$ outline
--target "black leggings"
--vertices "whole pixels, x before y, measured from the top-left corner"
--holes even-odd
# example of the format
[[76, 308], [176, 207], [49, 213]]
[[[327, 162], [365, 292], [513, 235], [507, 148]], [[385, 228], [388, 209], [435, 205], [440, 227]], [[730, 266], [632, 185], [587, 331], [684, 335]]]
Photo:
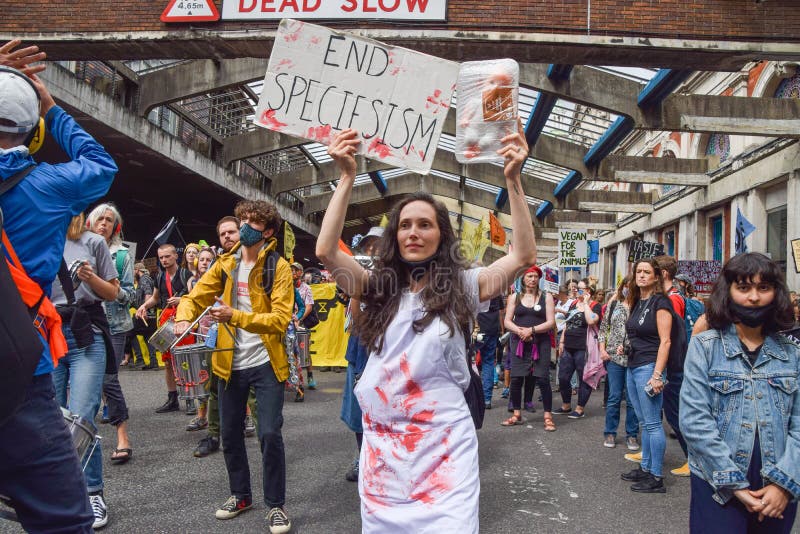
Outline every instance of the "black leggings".
[[510, 385], [510, 397], [513, 410], [520, 410], [522, 406], [522, 399], [523, 381], [524, 383], [524, 398], [526, 403], [531, 402], [533, 395], [535, 385], [538, 384], [542, 397], [542, 404], [545, 412], [552, 412], [552, 390], [550, 382], [547, 378], [537, 378], [530, 374], [523, 377], [512, 377]]

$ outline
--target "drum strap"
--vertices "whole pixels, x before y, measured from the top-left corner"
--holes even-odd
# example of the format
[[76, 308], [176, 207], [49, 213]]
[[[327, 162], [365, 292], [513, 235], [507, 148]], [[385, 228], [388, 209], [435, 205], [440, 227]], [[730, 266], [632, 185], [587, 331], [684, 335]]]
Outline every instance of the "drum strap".
[[167, 291], [170, 298], [173, 296], [173, 291], [171, 277], [168, 271], [165, 271], [165, 278]]

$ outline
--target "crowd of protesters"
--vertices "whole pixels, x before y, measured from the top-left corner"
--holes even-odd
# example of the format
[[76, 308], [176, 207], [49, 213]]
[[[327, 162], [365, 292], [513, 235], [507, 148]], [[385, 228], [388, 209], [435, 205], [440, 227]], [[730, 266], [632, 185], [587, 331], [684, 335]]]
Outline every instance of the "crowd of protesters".
[[[521, 128], [504, 138], [501, 150], [515, 240], [513, 251], [486, 267], [471, 265], [460, 256], [447, 208], [426, 192], [408, 195], [391, 209], [385, 227], [374, 227], [356, 244], [358, 258], [345, 253], [339, 244], [356, 172], [357, 132], [347, 129], [334, 136], [328, 150], [342, 175], [321, 224], [316, 250], [347, 306], [347, 366], [340, 418], [355, 435], [358, 454], [343, 476], [358, 484], [364, 532], [478, 531], [479, 481], [477, 428], [486, 421], [522, 431], [541, 402], [543, 431], [554, 432], [563, 424], [583, 424], [592, 392], [603, 386], [605, 425], [596, 445], [615, 449], [625, 400], [625, 457], [639, 465], [620, 475], [635, 493], [665, 494], [664, 457], [669, 435], [675, 438], [687, 462], [670, 473], [691, 478], [691, 532], [791, 532], [800, 495], [800, 361], [796, 328], [800, 307], [776, 263], [760, 253], [739, 254], [726, 263], [705, 303], [695, 295], [693, 283], [669, 256], [638, 259], [614, 290], [603, 291], [592, 278], [569, 280], [556, 292], [546, 292], [537, 258], [533, 227], [519, 177], [529, 149]], [[113, 203], [94, 204], [106, 193], [117, 170], [108, 153], [57, 106], [36, 74], [41, 56], [35, 47], [14, 51], [19, 42], [0, 46], [0, 67], [0, 72], [0, 178], [20, 184], [2, 193], [5, 256], [21, 296], [37, 299], [35, 368], [13, 413], [0, 412], [0, 453], [17, 464], [0, 463], [0, 494], [17, 512], [23, 527], [31, 531], [89, 532], [107, 525], [110, 515], [104, 496], [103, 453], [116, 465], [132, 461], [136, 436], [128, 433], [129, 412], [118, 374], [120, 368], [164, 369], [166, 400], [155, 413], [184, 410], [193, 417], [185, 430], [208, 432], [192, 453], [200, 458], [222, 449], [231, 495], [214, 513], [219, 520], [229, 520], [254, 506], [245, 437], [258, 435], [268, 529], [273, 533], [289, 532], [292, 522], [286, 510], [286, 461], [282, 434], [284, 398], [288, 388], [298, 403], [316, 386], [312, 361], [304, 356], [297, 339], [319, 322], [310, 283], [320, 281], [318, 273], [276, 252], [283, 221], [275, 206], [262, 200], [243, 200], [215, 226], [220, 246], [163, 243], [157, 249], [157, 268], [149, 269], [123, 243], [123, 216]], [[114, 425], [117, 444], [92, 448], [81, 467], [56, 405], [72, 417]], [[41, 117], [73, 160], [72, 165], [32, 165], [26, 139]], [[212, 354], [204, 394], [191, 395], [175, 361], [186, 347]], [[176, 337], [169, 350], [160, 350], [150, 341], [158, 328]], [[46, 420], [54, 430], [46, 448], [30, 429]], [[509, 413], [492, 420], [495, 388], [504, 388], [499, 402]], [[24, 448], [41, 452], [33, 459], [18, 452]], [[554, 393], [561, 395], [561, 405], [553, 409]], [[48, 213], [28, 208], [48, 204]]]

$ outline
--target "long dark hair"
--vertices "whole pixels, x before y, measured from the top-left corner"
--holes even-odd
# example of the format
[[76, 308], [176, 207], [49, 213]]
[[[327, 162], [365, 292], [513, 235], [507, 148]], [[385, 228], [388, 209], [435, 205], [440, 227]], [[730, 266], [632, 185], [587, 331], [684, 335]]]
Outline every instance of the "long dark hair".
[[760, 253], [745, 253], [734, 256], [725, 264], [721, 273], [714, 284], [706, 313], [707, 320], [711, 328], [721, 330], [736, 322], [736, 317], [731, 311], [730, 287], [733, 283], [752, 283], [756, 275], [760, 276], [761, 282], [768, 283], [774, 287], [775, 291], [773, 316], [762, 324], [762, 334], [767, 335], [782, 330], [791, 328], [794, 324], [793, 311], [788, 289], [785, 282], [783, 272], [777, 264], [766, 256]]
[[464, 290], [461, 275], [468, 264], [459, 252], [458, 241], [452, 228], [447, 208], [427, 193], [416, 192], [399, 201], [390, 212], [387, 226], [378, 246], [375, 269], [369, 278], [367, 288], [361, 300], [367, 306], [355, 324], [355, 331], [363, 344], [371, 350], [379, 352], [383, 349], [385, 331], [397, 313], [403, 291], [411, 285], [409, 267], [402, 262], [397, 237], [401, 211], [407, 205], [416, 201], [426, 202], [434, 208], [440, 233], [440, 242], [429, 269], [429, 278], [420, 295], [425, 312], [422, 318], [413, 322], [415, 332], [422, 332], [437, 316], [448, 326], [451, 336], [458, 332], [468, 336], [472, 327], [469, 299]]
[[631, 310], [637, 305], [641, 298], [641, 293], [640, 289], [636, 283], [636, 272], [639, 264], [646, 263], [652, 267], [656, 278], [654, 290], [654, 295], [658, 294], [663, 295], [663, 277], [660, 269], [656, 261], [652, 258], [643, 258], [638, 260], [634, 263], [633, 270], [629, 284], [629, 288], [628, 303]]

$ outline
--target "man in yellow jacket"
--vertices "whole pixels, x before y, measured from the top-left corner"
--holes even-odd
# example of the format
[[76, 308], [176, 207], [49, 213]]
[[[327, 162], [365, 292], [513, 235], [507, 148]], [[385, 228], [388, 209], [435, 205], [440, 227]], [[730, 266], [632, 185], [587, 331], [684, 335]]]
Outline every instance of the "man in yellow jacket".
[[245, 409], [250, 388], [254, 389], [257, 402], [258, 431], [262, 454], [264, 500], [268, 511], [267, 520], [271, 534], [289, 532], [291, 523], [285, 512], [286, 463], [282, 435], [284, 387], [289, 371], [283, 339], [292, 315], [294, 299], [291, 269], [287, 261], [277, 255], [271, 289], [264, 287], [264, 266], [270, 256], [275, 261], [277, 241], [274, 236], [283, 223], [275, 207], [267, 202], [244, 200], [235, 207], [235, 216], [241, 220], [240, 243], [218, 259], [198, 282], [190, 294], [182, 297], [176, 315], [175, 333], [180, 336], [206, 307], [216, 304], [210, 313], [217, 321], [228, 325], [233, 332], [233, 337], [226, 328], [219, 328], [216, 348], [229, 350], [214, 353], [212, 360], [213, 372], [220, 378], [219, 399], [225, 460], [232, 495], [216, 512], [217, 519], [229, 519], [252, 507], [249, 465], [244, 440]]

